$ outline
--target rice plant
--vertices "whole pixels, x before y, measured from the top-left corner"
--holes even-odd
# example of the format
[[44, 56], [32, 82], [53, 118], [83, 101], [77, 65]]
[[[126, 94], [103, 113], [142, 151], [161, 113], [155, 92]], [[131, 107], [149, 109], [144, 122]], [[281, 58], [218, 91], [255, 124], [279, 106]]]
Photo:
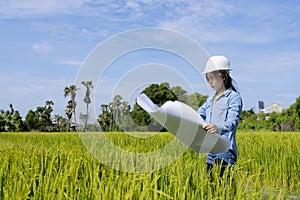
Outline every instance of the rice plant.
[[[239, 150], [239, 158], [231, 173], [230, 180], [218, 177], [219, 168], [213, 169], [213, 182], [206, 172], [205, 155], [198, 155], [190, 150], [186, 151], [172, 163], [155, 171], [133, 173], [114, 169], [96, 159], [84, 146], [78, 134], [74, 133], [0, 133], [0, 199], [300, 199], [300, 145], [300, 133], [249, 132], [239, 132], [237, 137]], [[105, 134], [116, 146], [127, 151], [143, 153], [160, 149], [171, 141], [174, 137], [169, 133], [160, 133], [148, 138], [137, 137], [133, 134], [152, 134], [150, 133], [134, 133], [130, 136], [123, 133], [114, 132]], [[91, 133], [92, 134], [104, 134], [105, 133]]]

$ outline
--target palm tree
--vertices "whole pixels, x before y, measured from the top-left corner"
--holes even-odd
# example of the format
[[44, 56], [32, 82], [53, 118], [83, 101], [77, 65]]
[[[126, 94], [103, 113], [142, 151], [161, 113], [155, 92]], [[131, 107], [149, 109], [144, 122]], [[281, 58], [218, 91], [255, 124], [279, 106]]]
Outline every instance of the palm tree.
[[[118, 132], [118, 128], [117, 124], [120, 114], [120, 107], [122, 103], [121, 100], [122, 102], [122, 97], [119, 95], [115, 95], [111, 103], [110, 104], [110, 110], [112, 115], [111, 116], [111, 127], [115, 128]], [[110, 128], [111, 130], [113, 129], [111, 128]], [[115, 127], [114, 125], [115, 123]]]
[[[70, 95], [71, 96], [71, 100], [68, 102], [68, 106], [67, 107], [71, 110], [74, 115], [75, 130], [77, 130], [76, 115], [76, 111], [75, 113], [76, 109], [75, 110], [76, 106], [76, 102], [75, 100], [77, 90], [78, 92], [78, 87], [77, 89], [76, 85], [72, 85], [68, 87], [65, 87], [64, 92], [64, 97], [66, 97]], [[68, 116], [69, 120], [71, 120], [70, 113], [71, 112], [68, 112]], [[72, 114], [71, 115], [72, 117]]]
[[56, 130], [55, 131], [61, 132], [61, 123], [63, 119], [62, 116], [59, 115], [59, 114], [55, 114], [57, 115], [54, 115], [54, 119], [56, 124]]
[[130, 110], [130, 106], [128, 102], [124, 101], [123, 100], [121, 107], [121, 115], [125, 115], [125, 116], [129, 114]]
[[101, 108], [102, 113], [98, 116], [97, 120], [101, 129], [101, 130], [106, 131], [107, 131], [107, 127], [108, 123], [107, 124], [108, 117], [108, 113], [109, 113], [108, 109], [108, 105], [104, 104], [103, 105], [102, 103]]
[[66, 107], [65, 112], [66, 115], [68, 119], [68, 131], [72, 130], [71, 129], [71, 119], [73, 114], [72, 107], [72, 100], [69, 100]]
[[92, 87], [93, 89], [92, 82], [93, 81], [82, 81], [81, 84], [83, 84], [86, 88], [86, 94], [83, 100], [86, 103], [87, 107], [85, 122], [84, 131], [86, 131], [89, 114], [89, 110], [88, 112], [89, 106], [89, 105], [91, 102], [90, 96], [91, 90]]
[[53, 110], [52, 106], [54, 105], [54, 102], [50, 100], [51, 101], [47, 100], [49, 101], [46, 101], [46, 104], [44, 108], [45, 109], [44, 114], [45, 114], [45, 118], [46, 122], [45, 126], [50, 132], [52, 124], [51, 113]]

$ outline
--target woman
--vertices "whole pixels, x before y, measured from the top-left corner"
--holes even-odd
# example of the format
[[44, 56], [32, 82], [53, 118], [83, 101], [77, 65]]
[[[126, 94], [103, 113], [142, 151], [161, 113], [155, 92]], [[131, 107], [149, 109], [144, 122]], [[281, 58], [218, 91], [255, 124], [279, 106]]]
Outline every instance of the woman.
[[209, 84], [211, 88], [215, 91], [214, 95], [210, 96], [203, 105], [199, 108], [198, 112], [202, 118], [206, 121], [207, 124], [203, 126], [204, 130], [211, 134], [218, 134], [228, 138], [231, 144], [229, 149], [227, 152], [219, 153], [210, 152], [207, 157], [206, 164], [207, 162], [207, 172], [211, 174], [212, 167], [216, 164], [221, 166], [220, 178], [222, 177], [227, 166], [229, 165], [230, 167], [236, 163], [238, 154], [238, 151], [236, 143], [236, 131], [238, 126], [239, 118], [240, 114], [242, 110], [242, 100], [237, 87], [234, 81], [230, 76], [229, 71], [231, 70], [229, 61], [226, 57], [222, 56], [212, 56], [207, 61], [204, 73]]

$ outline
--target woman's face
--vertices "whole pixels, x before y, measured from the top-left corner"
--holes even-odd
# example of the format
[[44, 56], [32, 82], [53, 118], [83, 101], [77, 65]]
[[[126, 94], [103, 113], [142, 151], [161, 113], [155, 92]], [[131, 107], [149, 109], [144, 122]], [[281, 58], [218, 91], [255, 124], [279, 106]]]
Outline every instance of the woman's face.
[[217, 91], [221, 90], [221, 89], [225, 88], [224, 83], [222, 77], [218, 74], [220, 73], [213, 72], [209, 72], [211, 73], [207, 73], [206, 76], [208, 82], [212, 89], [213, 89]]

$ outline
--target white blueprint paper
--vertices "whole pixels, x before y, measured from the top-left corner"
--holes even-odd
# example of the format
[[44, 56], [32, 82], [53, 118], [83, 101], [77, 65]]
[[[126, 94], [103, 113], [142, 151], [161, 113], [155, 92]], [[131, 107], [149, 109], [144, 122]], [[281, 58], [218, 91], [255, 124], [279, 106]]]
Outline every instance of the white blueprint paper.
[[168, 101], [160, 107], [156, 106], [144, 93], [137, 98], [137, 102], [146, 112], [163, 126], [169, 131], [186, 146], [195, 152], [199, 153], [218, 152], [224, 152], [228, 150], [230, 146], [230, 142], [228, 139], [216, 134], [212, 134], [206, 133], [202, 127], [206, 123], [197, 112], [189, 106], [181, 102], [177, 101]]

